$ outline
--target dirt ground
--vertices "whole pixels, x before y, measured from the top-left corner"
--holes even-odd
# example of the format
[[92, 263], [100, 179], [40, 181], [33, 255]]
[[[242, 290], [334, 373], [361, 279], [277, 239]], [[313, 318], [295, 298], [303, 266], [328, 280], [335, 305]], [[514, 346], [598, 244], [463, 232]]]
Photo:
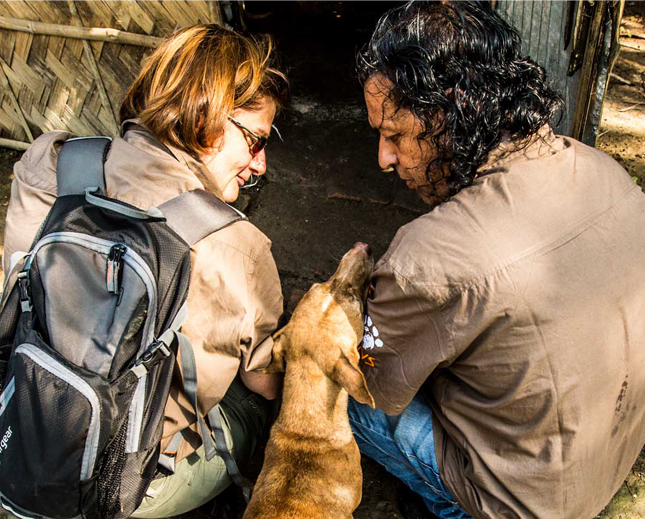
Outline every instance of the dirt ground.
[[[603, 115], [596, 147], [607, 153], [623, 165], [641, 187], [645, 189], [645, 149], [642, 145], [645, 141], [645, 2], [627, 2], [621, 30], [621, 51], [613, 71], [604, 105]], [[645, 451], [644, 449], [625, 482], [609, 505], [598, 517], [604, 519], [645, 519]]]
[[645, 151], [643, 147], [645, 136], [645, 30], [643, 22], [645, 15], [645, 4], [638, 2], [628, 2], [621, 29], [621, 52], [615, 65], [605, 101], [602, 121], [597, 142], [597, 147], [609, 154], [619, 162], [633, 175], [637, 177], [641, 186], [645, 180]]
[[[272, 3], [276, 11], [272, 16], [255, 20], [258, 27], [270, 23], [291, 76], [293, 95], [291, 106], [275, 120], [284, 141], [273, 137], [267, 150], [269, 169], [258, 186], [244, 193], [237, 205], [248, 214], [250, 219], [273, 240], [273, 251], [281, 276], [287, 309], [291, 311], [310, 283], [326, 279], [335, 269], [339, 258], [358, 240], [370, 243], [377, 258], [383, 254], [398, 228], [424, 212], [424, 207], [395, 175], [381, 173], [376, 161], [377, 136], [368, 126], [360, 88], [353, 72], [355, 50], [367, 40], [375, 19], [390, 6], [388, 2], [364, 3], [360, 13], [346, 2], [325, 2], [318, 12], [312, 4], [296, 18], [292, 11], [282, 11], [279, 3]], [[623, 47], [608, 90], [597, 146], [620, 162], [641, 186], [645, 185], [645, 158], [642, 144], [645, 137], [645, 38], [645, 3], [628, 2], [623, 25]], [[401, 519], [394, 498], [399, 482], [369, 459], [363, 459], [364, 479], [363, 501], [353, 516], [357, 519]], [[645, 518], [645, 460], [642, 456], [613, 501], [599, 517], [606, 519]], [[242, 517], [243, 505], [239, 491], [232, 487], [215, 500], [183, 518], [237, 519]], [[0, 149], [0, 238], [3, 234], [5, 216], [9, 198], [12, 164], [21, 157], [19, 152]]]

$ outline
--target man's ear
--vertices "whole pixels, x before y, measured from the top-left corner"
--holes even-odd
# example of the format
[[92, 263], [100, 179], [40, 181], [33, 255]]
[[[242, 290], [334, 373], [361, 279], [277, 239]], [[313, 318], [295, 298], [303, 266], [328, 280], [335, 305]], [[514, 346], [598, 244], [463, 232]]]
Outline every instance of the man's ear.
[[343, 355], [335, 363], [331, 378], [345, 389], [354, 399], [363, 404], [369, 405], [375, 409], [375, 401], [369, 390], [364, 376], [357, 364], [355, 365]]
[[274, 334], [273, 339], [274, 341], [272, 353], [272, 359], [268, 366], [264, 369], [260, 371], [265, 374], [272, 374], [286, 371], [285, 370], [284, 349], [288, 340], [288, 334], [284, 333], [285, 327]]

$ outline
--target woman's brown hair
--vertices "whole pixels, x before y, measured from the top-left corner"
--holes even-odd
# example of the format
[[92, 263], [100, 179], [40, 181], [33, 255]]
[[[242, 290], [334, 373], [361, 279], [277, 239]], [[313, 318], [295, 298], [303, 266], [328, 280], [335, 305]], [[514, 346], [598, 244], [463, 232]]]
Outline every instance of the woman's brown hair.
[[139, 75], [127, 92], [120, 111], [121, 121], [136, 117], [162, 142], [183, 149], [196, 156], [208, 152], [223, 131], [227, 116], [237, 108], [254, 109], [264, 100], [270, 100], [279, 108], [286, 100], [288, 93], [288, 83], [285, 75], [273, 67], [273, 43], [269, 36], [247, 37], [214, 24], [202, 24], [180, 30], [162, 43], [146, 61]]

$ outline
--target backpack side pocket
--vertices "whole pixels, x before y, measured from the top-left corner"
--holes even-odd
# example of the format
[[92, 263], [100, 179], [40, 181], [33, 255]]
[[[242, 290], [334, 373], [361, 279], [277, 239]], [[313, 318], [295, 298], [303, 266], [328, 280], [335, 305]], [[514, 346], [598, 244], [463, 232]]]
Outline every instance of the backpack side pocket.
[[96, 476], [99, 460], [114, 429], [121, 427], [123, 419], [117, 415], [117, 400], [129, 399], [135, 387], [135, 376], [117, 389], [101, 377], [69, 362], [45, 344], [37, 333], [31, 331], [23, 342], [16, 347], [9, 366], [9, 380], [0, 400], [4, 404], [0, 413], [0, 434], [9, 435], [3, 446], [0, 435], [0, 499], [25, 513], [60, 519], [71, 519], [85, 514], [83, 503], [96, 501]]

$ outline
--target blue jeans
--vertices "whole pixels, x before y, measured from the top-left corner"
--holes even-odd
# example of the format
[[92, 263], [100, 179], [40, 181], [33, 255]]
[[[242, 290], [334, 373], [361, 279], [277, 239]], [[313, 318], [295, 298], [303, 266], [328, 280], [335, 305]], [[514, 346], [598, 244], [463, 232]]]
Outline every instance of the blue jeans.
[[348, 411], [352, 429], [361, 452], [373, 459], [422, 497], [428, 509], [440, 518], [449, 519], [472, 519], [459, 505], [444, 486], [440, 478], [435, 453], [431, 409], [423, 396], [418, 394], [400, 416], [389, 416], [381, 411], [359, 403], [350, 397]]

